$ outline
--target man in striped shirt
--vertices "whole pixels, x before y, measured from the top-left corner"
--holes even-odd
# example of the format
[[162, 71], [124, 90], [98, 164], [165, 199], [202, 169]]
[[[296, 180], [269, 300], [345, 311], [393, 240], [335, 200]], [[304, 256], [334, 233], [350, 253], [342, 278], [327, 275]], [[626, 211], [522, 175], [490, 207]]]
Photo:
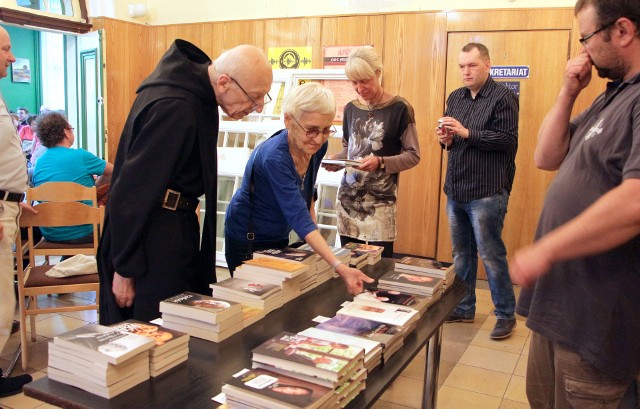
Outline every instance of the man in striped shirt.
[[491, 65], [488, 48], [481, 43], [469, 43], [463, 47], [459, 55], [459, 66], [464, 86], [452, 92], [448, 98], [445, 115], [439, 122], [437, 133], [442, 148], [449, 152], [444, 192], [447, 196], [447, 210], [453, 247], [455, 271], [467, 284], [467, 293], [446, 322], [474, 322], [476, 298], [475, 294], [478, 254], [482, 257], [487, 275], [497, 318], [496, 325], [491, 334], [491, 339], [501, 339], [510, 336], [516, 324], [515, 315], [515, 297], [508, 270], [505, 247], [501, 237], [509, 196], [514, 179], [518, 129], [518, 100], [512, 92], [494, 81], [489, 74]]

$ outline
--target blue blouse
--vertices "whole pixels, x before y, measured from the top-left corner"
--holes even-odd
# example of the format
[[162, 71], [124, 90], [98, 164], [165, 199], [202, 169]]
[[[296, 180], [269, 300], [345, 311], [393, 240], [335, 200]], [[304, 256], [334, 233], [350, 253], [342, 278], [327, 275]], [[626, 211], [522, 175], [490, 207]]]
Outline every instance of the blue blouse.
[[[246, 166], [241, 187], [234, 195], [227, 209], [225, 220], [225, 236], [237, 241], [246, 242], [248, 229], [250, 208], [253, 207], [252, 214], [256, 244], [263, 244], [287, 239], [292, 228], [302, 239], [317, 228], [311, 217], [308, 204], [313, 196], [315, 183], [320, 164], [328, 148], [327, 142], [312, 156], [305, 176], [301, 178], [297, 172], [289, 148], [287, 129], [283, 129], [261, 144], [253, 151]], [[254, 190], [252, 204], [249, 196], [252, 171]]]

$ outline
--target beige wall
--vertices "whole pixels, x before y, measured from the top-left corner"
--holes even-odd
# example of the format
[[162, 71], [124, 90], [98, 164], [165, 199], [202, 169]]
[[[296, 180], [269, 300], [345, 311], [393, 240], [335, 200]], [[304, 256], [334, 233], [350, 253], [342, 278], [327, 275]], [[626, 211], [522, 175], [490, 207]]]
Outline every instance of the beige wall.
[[[96, 3], [114, 3], [115, 15], [100, 14], [104, 16], [151, 25], [180, 24], [203, 22], [262, 19], [314, 16], [327, 16], [401, 12], [502, 9], [548, 8], [573, 7], [575, 0], [494, 0], [483, 2], [476, 0], [335, 0], [311, 1], [277, 0], [241, 0], [229, 1], [195, 0], [182, 1], [168, 0], [89, 0]], [[128, 16], [128, 5], [132, 3], [141, 3], [147, 5], [148, 11], [147, 16], [133, 19]]]

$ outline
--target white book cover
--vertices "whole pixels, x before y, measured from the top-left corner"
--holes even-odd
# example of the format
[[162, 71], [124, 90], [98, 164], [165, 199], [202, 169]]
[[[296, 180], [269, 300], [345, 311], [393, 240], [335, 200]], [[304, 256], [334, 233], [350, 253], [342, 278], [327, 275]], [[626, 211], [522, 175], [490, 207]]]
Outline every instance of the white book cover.
[[113, 329], [109, 327], [95, 324], [90, 324], [67, 332], [54, 337], [54, 344], [62, 346], [71, 349], [92, 359], [113, 364], [118, 364], [140, 353], [148, 353], [147, 351], [155, 345], [154, 339]]
[[397, 326], [405, 327], [418, 319], [419, 315], [418, 311], [409, 307], [357, 299], [345, 305], [342, 309], [337, 311], [336, 315], [346, 315], [363, 318], [375, 321], [389, 324]]

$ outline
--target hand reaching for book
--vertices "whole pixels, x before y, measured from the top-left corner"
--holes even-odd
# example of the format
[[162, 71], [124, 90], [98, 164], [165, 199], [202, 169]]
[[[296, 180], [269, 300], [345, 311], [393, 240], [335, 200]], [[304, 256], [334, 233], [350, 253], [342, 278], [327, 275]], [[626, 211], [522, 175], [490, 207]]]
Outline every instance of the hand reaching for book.
[[335, 271], [341, 276], [344, 281], [348, 291], [351, 295], [356, 295], [364, 291], [364, 283], [373, 283], [375, 280], [369, 277], [361, 271], [357, 269], [349, 267], [341, 263]]

